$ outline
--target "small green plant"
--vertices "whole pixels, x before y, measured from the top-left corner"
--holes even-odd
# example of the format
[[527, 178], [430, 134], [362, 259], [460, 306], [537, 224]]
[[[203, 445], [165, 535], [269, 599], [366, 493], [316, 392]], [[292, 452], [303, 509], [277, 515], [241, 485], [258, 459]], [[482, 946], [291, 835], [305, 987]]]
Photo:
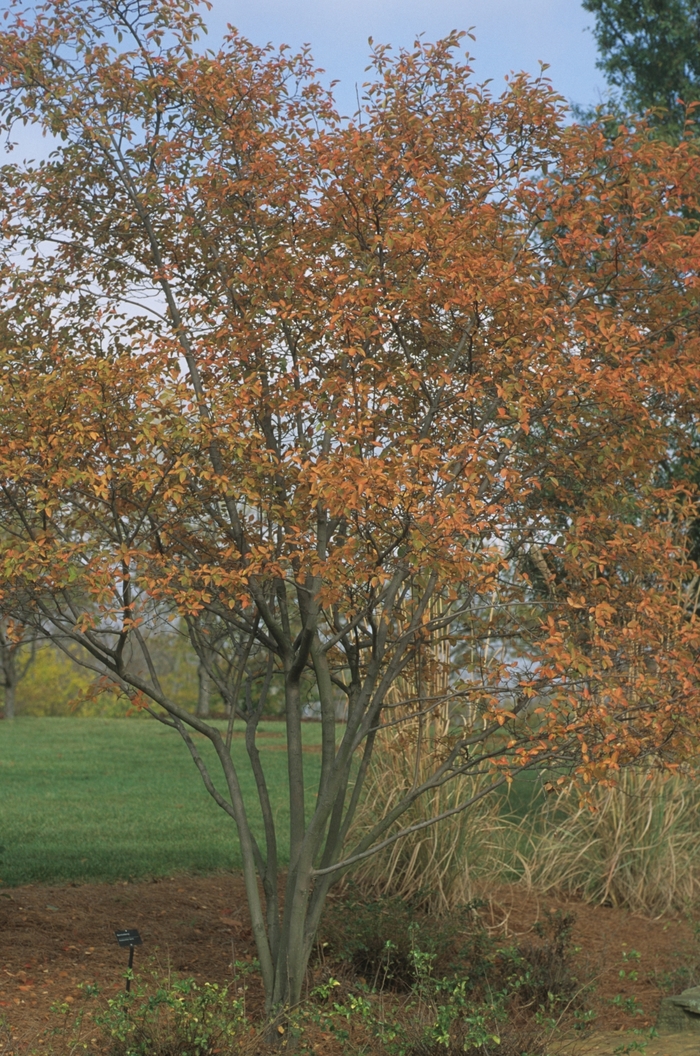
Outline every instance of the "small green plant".
[[626, 997], [623, 995], [616, 995], [611, 1000], [611, 1004], [628, 1015], [633, 1016], [640, 1016], [644, 1014], [643, 1009], [639, 1004], [637, 1000], [634, 996], [630, 997]]
[[[634, 950], [623, 951], [622, 956], [623, 964], [628, 965], [631, 963], [639, 963], [641, 956], [638, 951]], [[623, 967], [619, 972], [619, 978], [631, 981], [637, 981], [638, 977], [638, 972], [636, 968]]]
[[[312, 991], [310, 996], [317, 1006], [297, 1009], [294, 1022], [295, 1034], [303, 1036], [306, 1024], [311, 1022], [327, 1036], [339, 1041], [346, 1052], [365, 1051], [393, 1056], [441, 1056], [445, 1053], [479, 1053], [486, 1056], [500, 1052], [499, 1027], [507, 1018], [505, 993], [483, 1001], [470, 1000], [465, 980], [432, 978], [429, 961], [421, 961], [421, 970], [427, 969], [410, 993], [399, 1005], [392, 1003], [389, 1010], [369, 992], [361, 988], [343, 993], [342, 998], [333, 1000], [343, 985], [332, 977]], [[366, 1040], [367, 1049], [356, 1047], [357, 1036]]]
[[[360, 953], [366, 966], [369, 947], [376, 957], [372, 978], [354, 976], [341, 964], [327, 964], [308, 1000], [285, 1012], [278, 1026], [280, 1050], [296, 1044], [298, 1052], [318, 1052], [318, 1035], [348, 1056], [458, 1056], [540, 1056], [547, 1051], [547, 1040], [565, 1008], [574, 1010], [579, 1028], [590, 1022], [592, 1015], [576, 1005], [581, 990], [572, 971], [571, 917], [558, 913], [546, 914], [530, 943], [500, 945], [479, 920], [472, 907], [448, 929], [417, 908], [385, 900], [363, 906], [358, 898], [349, 913], [346, 906], [336, 917], [347, 925], [333, 934], [333, 952], [346, 951], [345, 964], [357, 965], [352, 956]], [[251, 1031], [242, 994], [189, 979], [134, 978], [131, 993], [104, 999], [93, 985], [83, 987], [84, 995], [102, 1003], [90, 1017], [91, 1031], [101, 1032], [104, 1056], [211, 1056], [248, 1051]], [[54, 1009], [77, 1034], [81, 1015], [64, 1003]], [[625, 972], [637, 963], [637, 955], [631, 950], [623, 960]], [[256, 966], [236, 964], [239, 980]], [[397, 981], [397, 964], [404, 973]]]
[[588, 1029], [597, 1018], [597, 1013], [592, 1009], [573, 1009], [574, 1030], [583, 1031]]
[[657, 1030], [653, 1027], [645, 1031], [636, 1029], [628, 1033], [634, 1036], [629, 1040], [622, 1043], [613, 1050], [614, 1056], [628, 1056], [632, 1053], [645, 1053], [650, 1040], [658, 1036]]
[[[629, 982], [636, 982], [639, 977], [638, 967], [641, 961], [641, 954], [633, 949], [622, 952], [622, 966], [618, 973], [620, 979]], [[644, 1014], [643, 1010], [634, 996], [628, 997], [623, 994], [618, 994], [613, 997], [610, 1002], [613, 1006], [629, 1016], [639, 1016]], [[636, 1048], [623, 1051], [638, 1051]], [[620, 1049], [615, 1052], [621, 1052], [624, 1050]]]
[[208, 983], [199, 986], [192, 978], [168, 980], [164, 983], [154, 978], [150, 987], [137, 978], [131, 992], [108, 999], [102, 1009], [95, 1013], [93, 1021], [108, 1042], [111, 1056], [208, 1056], [231, 1047], [235, 1040], [244, 1033], [247, 1027], [242, 997], [230, 998], [227, 988]]
[[457, 1044], [465, 1052], [476, 1050], [486, 1053], [501, 1044], [499, 1027], [507, 1018], [505, 992], [493, 995], [488, 1001], [476, 1002], [469, 1000], [463, 980], [443, 979], [436, 985], [434, 1022], [430, 1024], [425, 1032], [425, 1040], [432, 1041], [447, 1049]]
[[457, 962], [447, 974], [439, 970], [441, 957], [420, 947], [424, 923], [408, 925], [413, 982], [398, 1014], [384, 1015], [382, 1000], [378, 1005], [368, 1002], [362, 1007], [365, 1025], [370, 1025], [379, 1044], [370, 1050], [396, 1056], [439, 1056], [465, 1053], [482, 1056], [517, 1056], [543, 1054], [547, 1038], [556, 1027], [562, 1010], [575, 1006], [582, 990], [569, 969], [571, 918], [551, 913], [538, 931], [540, 944], [500, 946], [473, 919], [471, 933], [452, 950]]
[[355, 888], [351, 898], [334, 904], [324, 923], [325, 950], [347, 966], [359, 986], [380, 994], [389, 989], [407, 995], [401, 1022], [390, 1027], [385, 1019], [377, 1032], [386, 1047], [390, 1031], [394, 1048], [401, 1045], [406, 1030], [414, 1039], [419, 1022], [420, 1046], [438, 1045], [438, 1038], [461, 1035], [466, 1043], [480, 1032], [492, 1039], [502, 1033], [502, 1016], [528, 1024], [534, 1035], [553, 1028], [565, 1012], [579, 1017], [575, 1023], [581, 1030], [593, 1017], [584, 1010], [585, 989], [574, 972], [573, 916], [559, 911], [545, 914], [532, 940], [509, 944], [499, 943], [481, 922], [474, 902], [445, 924], [445, 919], [426, 914], [423, 909], [390, 896], [363, 899]]
[[309, 996], [312, 1000], [316, 1000], [324, 1002], [329, 1000], [335, 988], [341, 985], [339, 981], [331, 975], [324, 983], [320, 984], [311, 991]]

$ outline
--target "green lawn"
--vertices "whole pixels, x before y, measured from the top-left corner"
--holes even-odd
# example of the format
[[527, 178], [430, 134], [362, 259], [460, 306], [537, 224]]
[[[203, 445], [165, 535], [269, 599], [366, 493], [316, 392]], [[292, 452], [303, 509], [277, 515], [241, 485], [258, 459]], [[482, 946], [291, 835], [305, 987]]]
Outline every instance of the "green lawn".
[[[186, 871], [203, 872], [241, 867], [235, 824], [208, 795], [188, 751], [176, 732], [145, 719], [20, 718], [0, 724], [0, 875], [3, 885], [91, 879], [113, 880]], [[260, 745], [279, 828], [281, 858], [287, 859], [286, 761], [284, 724], [262, 723]], [[260, 833], [253, 782], [245, 763], [246, 755], [241, 737], [234, 738], [234, 760], [241, 763], [240, 774], [256, 832]], [[318, 778], [321, 755], [310, 751], [305, 756], [309, 804]], [[218, 779], [217, 763], [206, 739], [197, 738], [200, 749]], [[320, 742], [319, 725], [310, 723], [303, 727], [309, 747]]]

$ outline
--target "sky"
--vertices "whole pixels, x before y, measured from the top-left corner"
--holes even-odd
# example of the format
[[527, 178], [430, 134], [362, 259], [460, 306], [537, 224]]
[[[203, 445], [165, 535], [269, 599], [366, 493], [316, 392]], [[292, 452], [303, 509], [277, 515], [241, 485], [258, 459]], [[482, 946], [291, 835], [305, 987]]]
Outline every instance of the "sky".
[[315, 61], [327, 71], [328, 79], [340, 79], [335, 95], [342, 112], [350, 113], [356, 102], [355, 85], [363, 84], [369, 51], [368, 38], [397, 47], [410, 47], [419, 32], [428, 40], [435, 40], [455, 29], [473, 29], [476, 41], [465, 40], [465, 48], [473, 57], [476, 80], [494, 79], [494, 87], [502, 85], [506, 73], [523, 70], [536, 75], [541, 61], [551, 65], [547, 73], [555, 89], [569, 101], [588, 107], [605, 99], [605, 80], [596, 66], [596, 50], [592, 32], [593, 16], [581, 8], [580, 0], [215, 0], [207, 20], [210, 36], [206, 46], [215, 47], [230, 22], [255, 44], [285, 43], [294, 47], [310, 43]]
[[[498, 91], [511, 71], [538, 75], [541, 61], [550, 65], [546, 75], [566, 101], [586, 107], [604, 101], [607, 85], [596, 65], [597, 54], [592, 32], [593, 16], [582, 9], [580, 0], [212, 0], [211, 12], [205, 14], [209, 32], [199, 46], [216, 50], [230, 23], [256, 44], [287, 44], [296, 48], [309, 43], [316, 65], [326, 69], [326, 81], [340, 80], [333, 93], [341, 113], [349, 116], [356, 110], [357, 90], [363, 83], [370, 50], [368, 39], [410, 49], [418, 33], [428, 41], [439, 39], [454, 29], [472, 30], [476, 40], [464, 39], [464, 50], [471, 54], [476, 81], [492, 80], [491, 91]], [[33, 129], [16, 127], [13, 136], [22, 157], [41, 158], [49, 153], [52, 143]], [[6, 0], [0, 0], [0, 10], [7, 6]]]

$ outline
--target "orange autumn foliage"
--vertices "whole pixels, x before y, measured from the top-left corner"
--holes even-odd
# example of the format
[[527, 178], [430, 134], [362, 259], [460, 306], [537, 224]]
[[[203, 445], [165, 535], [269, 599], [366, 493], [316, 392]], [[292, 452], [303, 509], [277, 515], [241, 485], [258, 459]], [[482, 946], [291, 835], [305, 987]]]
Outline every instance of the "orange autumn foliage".
[[[3, 222], [0, 437], [2, 609], [33, 611], [36, 626], [66, 649], [87, 649], [95, 668], [184, 736], [212, 794], [238, 826], [255, 935], [271, 1009], [297, 999], [325, 894], [344, 868], [385, 840], [419, 795], [461, 773], [485, 773], [494, 787], [518, 767], [544, 766], [608, 781], [622, 765], [655, 760], [673, 769], [694, 756], [698, 742], [697, 624], [684, 536], [694, 497], [666, 484], [659, 467], [688, 448], [698, 408], [700, 345], [697, 333], [699, 241], [689, 217], [697, 207], [698, 154], [691, 142], [672, 149], [637, 129], [608, 138], [602, 128], [573, 126], [547, 83], [516, 77], [499, 98], [472, 82], [457, 36], [398, 55], [379, 47], [361, 114], [341, 120], [307, 56], [256, 48], [233, 32], [216, 52], [197, 50], [198, 13], [182, 0], [112, 6], [101, 0], [50, 1], [29, 14], [17, 9], [0, 34], [0, 108], [7, 131], [26, 118], [55, 137], [55, 152], [39, 165], [8, 162], [0, 175]], [[167, 697], [148, 649], [148, 629], [176, 613], [233, 717], [244, 721], [266, 832], [262, 846], [253, 837], [226, 733]], [[343, 849], [379, 726], [413, 729], [409, 750], [434, 753], [430, 771], [360, 845]], [[278, 907], [276, 830], [254, 741], [257, 723], [273, 680], [285, 698], [290, 782], [290, 860], [285, 907]], [[309, 812], [301, 749], [302, 683], [312, 685], [323, 727], [322, 775]], [[222, 767], [217, 779], [206, 769], [189, 731], [209, 737]], [[438, 738], [422, 735], [438, 711], [447, 724]]]

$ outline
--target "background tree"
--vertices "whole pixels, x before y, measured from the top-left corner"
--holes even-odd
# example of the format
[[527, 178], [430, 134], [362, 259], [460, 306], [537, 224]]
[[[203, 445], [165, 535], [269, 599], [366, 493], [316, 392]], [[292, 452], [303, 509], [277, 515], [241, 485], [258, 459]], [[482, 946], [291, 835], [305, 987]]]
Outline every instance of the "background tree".
[[[603, 70], [610, 85], [620, 90], [614, 105], [623, 121], [651, 110], [650, 123], [668, 142], [677, 143], [684, 134], [697, 134], [700, 111], [695, 105], [700, 101], [700, 3], [696, 0], [583, 0], [583, 7], [596, 15], [595, 37], [601, 57], [597, 65]], [[679, 451], [671, 450], [659, 465], [659, 478], [684, 482], [694, 490], [700, 485], [700, 458], [696, 423], [690, 422], [687, 440]], [[690, 530], [694, 539], [689, 555], [696, 561], [700, 555], [700, 517]], [[698, 215], [686, 205], [684, 211], [693, 231], [697, 229]]]
[[0, 678], [4, 691], [4, 718], [9, 719], [14, 718], [16, 709], [16, 688], [29, 669], [35, 657], [37, 636], [33, 628], [0, 618]]
[[[600, 128], [570, 126], [548, 85], [518, 77], [498, 100], [472, 85], [455, 36], [396, 56], [378, 48], [362, 114], [341, 122], [306, 56], [256, 48], [233, 33], [215, 53], [195, 50], [198, 16], [186, 2], [54, 2], [10, 16], [0, 36], [0, 111], [9, 137], [15, 122], [33, 122], [59, 144], [47, 162], [5, 164], [0, 175], [5, 247], [0, 268], [0, 483], [2, 605], [8, 610], [30, 598], [35, 625], [183, 737], [211, 795], [237, 826], [253, 928], [270, 1010], [297, 1001], [326, 893], [346, 869], [406, 834], [400, 822], [416, 801], [463, 774], [479, 778], [478, 791], [449, 809], [460, 812], [528, 766], [602, 781], [641, 761], [677, 767], [697, 748], [697, 627], [682, 598], [692, 572], [685, 550], [683, 489], [657, 486], [653, 468], [697, 410], [699, 362], [696, 316], [698, 245], [683, 223], [682, 206], [696, 195], [698, 158], [688, 142], [673, 150], [641, 132], [608, 139]], [[230, 713], [226, 730], [183, 707], [165, 690], [151, 639], [175, 614]], [[345, 846], [379, 731], [407, 729], [415, 776], [391, 809], [353, 845]], [[267, 695], [283, 699], [287, 738], [290, 860], [281, 907], [277, 831], [255, 737]], [[257, 842], [230, 749], [235, 722], [242, 722], [265, 833]], [[321, 774], [311, 795], [305, 776], [301, 721], [308, 698], [316, 703], [322, 726]], [[214, 756], [203, 756], [191, 730], [207, 737]]]
[[[677, 141], [682, 136], [687, 118], [686, 106], [700, 101], [700, 3], [696, 0], [583, 0], [583, 8], [595, 14], [596, 20], [594, 34], [601, 57], [597, 64], [604, 72], [609, 83], [620, 90], [620, 101], [624, 108], [639, 115], [654, 108], [653, 122], [662, 134], [671, 141]], [[699, 112], [696, 108], [694, 121], [700, 120]]]

